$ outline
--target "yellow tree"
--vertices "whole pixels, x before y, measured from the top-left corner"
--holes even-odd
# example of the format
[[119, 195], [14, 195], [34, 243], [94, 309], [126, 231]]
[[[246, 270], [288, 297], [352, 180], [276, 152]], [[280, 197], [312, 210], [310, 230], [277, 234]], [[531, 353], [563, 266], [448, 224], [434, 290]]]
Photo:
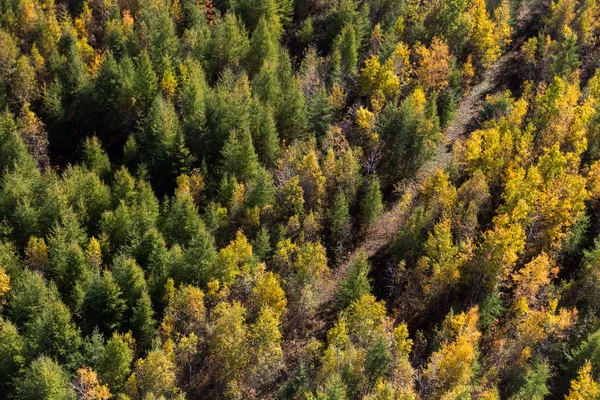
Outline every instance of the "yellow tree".
[[596, 381], [592, 378], [592, 364], [588, 361], [579, 369], [577, 378], [571, 381], [571, 387], [569, 393], [565, 398], [567, 400], [596, 400], [600, 399], [600, 387]]
[[376, 110], [381, 110], [386, 101], [394, 97], [399, 94], [401, 82], [399, 78], [394, 72], [394, 62], [389, 58], [382, 66], [379, 60], [378, 56], [373, 55], [365, 61], [364, 67], [360, 70], [359, 85], [361, 94], [370, 97], [372, 106]]
[[470, 40], [473, 47], [473, 53], [480, 64], [485, 68], [494, 63], [501, 53], [500, 42], [497, 37], [496, 28], [493, 22], [487, 13], [485, 0], [474, 0], [469, 2], [468, 14], [468, 18], [472, 27]]
[[416, 55], [419, 61], [415, 73], [419, 82], [421, 83], [426, 91], [439, 92], [448, 86], [448, 78], [450, 71], [450, 53], [446, 42], [436, 37], [432, 40], [431, 44], [428, 48], [422, 45], [418, 46], [415, 50]]
[[223, 383], [224, 392], [234, 397], [239, 397], [243, 391], [242, 383], [249, 358], [248, 348], [249, 331], [245, 321], [246, 310], [238, 301], [230, 303], [221, 301], [213, 310], [208, 343], [209, 353], [214, 365], [217, 380]]
[[429, 300], [435, 299], [460, 281], [462, 272], [461, 270], [464, 263], [470, 256], [470, 245], [455, 245], [453, 239], [451, 229], [451, 223], [449, 219], [442, 219], [434, 228], [430, 234], [425, 244], [425, 255], [418, 261], [416, 271], [423, 288], [425, 294]]
[[230, 244], [219, 251], [214, 263], [214, 274], [213, 278], [217, 278], [225, 285], [230, 285], [234, 282], [238, 275], [250, 272], [250, 263], [252, 259], [252, 247], [245, 236], [242, 231], [238, 231], [235, 238]]
[[278, 275], [271, 271], [267, 271], [260, 274], [250, 296], [249, 303], [256, 311], [260, 310], [264, 307], [269, 307], [272, 312], [279, 317], [286, 311], [287, 301], [285, 293], [280, 284], [280, 279]]
[[77, 370], [77, 376], [72, 386], [77, 395], [78, 398], [89, 400], [109, 400], [112, 396], [107, 385], [100, 384], [98, 380], [97, 373], [89, 367], [83, 367]]
[[493, 289], [508, 277], [517, 262], [519, 255], [523, 250], [525, 245], [526, 236], [524, 231], [520, 224], [513, 222], [507, 214], [502, 214], [495, 217], [493, 221], [493, 227], [483, 234], [483, 241], [476, 250], [476, 256], [472, 265], [472, 272], [475, 276], [479, 276], [487, 287]]
[[464, 385], [468, 385], [474, 374], [474, 363], [477, 358], [477, 349], [480, 333], [477, 328], [479, 316], [478, 308], [474, 307], [467, 312], [456, 315], [449, 314], [444, 321], [441, 336], [441, 344], [439, 349], [433, 353], [424, 372], [424, 376], [428, 393], [434, 398], [439, 398], [445, 393], [450, 392]]
[[11, 287], [10, 284], [10, 277], [2, 267], [0, 267], [0, 304], [4, 304], [4, 296], [9, 292]]

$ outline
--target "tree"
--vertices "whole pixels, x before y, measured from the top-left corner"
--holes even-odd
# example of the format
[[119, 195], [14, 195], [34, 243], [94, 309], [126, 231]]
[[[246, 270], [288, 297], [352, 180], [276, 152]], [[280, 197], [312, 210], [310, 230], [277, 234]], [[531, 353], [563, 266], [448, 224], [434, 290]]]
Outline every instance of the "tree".
[[336, 197], [334, 201], [331, 213], [331, 222], [330, 231], [332, 244], [335, 249], [343, 249], [349, 237], [351, 228], [351, 221], [349, 211], [349, 205], [343, 193], [339, 193]]
[[258, 168], [258, 158], [255, 152], [250, 133], [247, 129], [242, 130], [232, 130], [229, 135], [228, 139], [225, 143], [222, 150], [222, 170], [224, 174], [230, 174], [238, 179], [242, 182], [249, 182], [256, 176]]
[[424, 247], [424, 254], [418, 261], [416, 270], [423, 288], [424, 293], [431, 298], [435, 298], [444, 293], [458, 283], [461, 277], [463, 264], [467, 261], [470, 256], [470, 252], [468, 246], [461, 246], [454, 244], [451, 229], [451, 224], [449, 219], [442, 219], [434, 228], [430, 233]]
[[232, 13], [226, 13], [221, 23], [216, 25], [207, 49], [208, 54], [210, 54], [211, 75], [214, 80], [220, 72], [227, 68], [236, 68], [244, 58], [249, 48], [249, 42], [247, 33], [241, 20]]
[[111, 271], [115, 282], [119, 287], [121, 293], [120, 297], [124, 300], [128, 309], [131, 309], [136, 306], [146, 290], [148, 289], [142, 268], [137, 264], [133, 258], [129, 258], [123, 255], [121, 255], [116, 257]]
[[282, 289], [279, 276], [271, 271], [267, 271], [259, 276], [250, 296], [249, 301], [249, 305], [251, 305], [254, 312], [268, 308], [269, 309], [268, 313], [272, 313], [279, 319], [286, 311], [287, 301], [284, 290]]
[[216, 279], [226, 285], [231, 285], [239, 275], [247, 275], [252, 268], [253, 259], [252, 248], [245, 235], [241, 231], [237, 231], [235, 240], [233, 240], [225, 247], [220, 250], [215, 259], [213, 267], [213, 272], [209, 278]]
[[138, 117], [145, 115], [156, 97], [158, 90], [158, 80], [147, 52], [143, 51], [135, 60], [135, 73], [132, 85], [132, 92], [135, 103], [134, 106]]
[[366, 188], [360, 200], [360, 222], [364, 230], [367, 230], [373, 226], [381, 214], [383, 208], [383, 204], [379, 178], [375, 174], [370, 177], [366, 183]]
[[25, 362], [25, 342], [23, 338], [19, 333], [15, 325], [0, 318], [0, 394], [7, 397], [13, 391], [15, 382], [14, 380], [18, 375]]
[[377, 129], [381, 134], [381, 138], [384, 142], [383, 155], [380, 167], [385, 175], [385, 185], [393, 184], [401, 178], [411, 178], [417, 170], [431, 155], [439, 139], [439, 122], [434, 100], [427, 101], [425, 94], [421, 89], [416, 89], [397, 106], [389, 103], [379, 118]]
[[342, 72], [344, 76], [353, 77], [357, 74], [358, 54], [358, 50], [359, 44], [357, 40], [355, 29], [353, 25], [348, 25], [344, 27], [339, 35], [339, 42], [338, 44], [341, 58]]
[[251, 76], [257, 73], [264, 64], [273, 65], [277, 64], [278, 50], [278, 34], [277, 29], [270, 24], [271, 21], [261, 17], [256, 28], [252, 34], [247, 55], [247, 70]]
[[98, 273], [92, 278], [86, 290], [81, 308], [82, 316], [82, 325], [87, 332], [92, 332], [96, 327], [106, 335], [118, 328], [122, 322], [122, 317], [126, 307], [126, 302], [121, 297], [122, 291], [113, 279], [113, 274], [109, 271], [104, 271], [102, 274]]
[[418, 80], [427, 92], [432, 91], [437, 93], [448, 86], [448, 77], [450, 73], [450, 54], [447, 44], [439, 38], [433, 38], [429, 48], [422, 46], [417, 47], [415, 52], [420, 61], [418, 67], [415, 72]]
[[48, 267], [48, 252], [46, 244], [43, 238], [36, 238], [35, 236], [31, 236], [25, 250], [25, 264], [33, 270], [36, 270], [40, 272], [45, 272]]
[[583, 366], [582, 366], [578, 372], [577, 380], [571, 380], [571, 388], [568, 395], [564, 398], [567, 400], [581, 400], [585, 399], [596, 400], [600, 398], [600, 388], [597, 382], [592, 377], [592, 364], [588, 362]]
[[107, 385], [101, 385], [98, 380], [97, 373], [89, 367], [82, 367], [77, 370], [77, 376], [74, 383], [70, 384], [77, 397], [92, 400], [109, 400], [112, 396]]
[[325, 136], [331, 125], [333, 116], [333, 109], [330, 98], [325, 87], [321, 85], [313, 95], [307, 107], [309, 129], [314, 133], [317, 138], [322, 138]]
[[267, 167], [274, 166], [279, 148], [279, 137], [277, 132], [277, 128], [272, 107], [268, 106], [264, 106], [255, 100], [251, 105], [250, 120], [250, 129], [254, 146], [260, 162]]
[[143, 161], [147, 164], [153, 186], [159, 193], [163, 193], [174, 185], [177, 176], [189, 171], [192, 158], [184, 143], [184, 139], [179, 120], [171, 101], [159, 95], [155, 99], [144, 121], [135, 136], [139, 155]]
[[141, 400], [147, 398], [175, 398], [180, 392], [176, 385], [176, 368], [170, 355], [163, 350], [159, 349], [155, 349], [148, 353], [147, 358], [141, 358], [136, 361], [134, 370], [125, 385], [124, 392], [133, 400]]
[[107, 342], [103, 350], [97, 365], [95, 367], [101, 382], [108, 384], [113, 393], [119, 393], [125, 381], [131, 375], [131, 364], [134, 358], [134, 341], [130, 333], [126, 334], [113, 333], [111, 338]]
[[250, 362], [251, 370], [249, 380], [255, 386], [262, 387], [266, 386], [272, 382], [277, 378], [279, 371], [283, 369], [284, 365], [284, 355], [281, 345], [282, 335], [279, 329], [279, 324], [280, 312], [273, 311], [268, 305], [261, 308], [258, 318], [250, 328], [249, 343], [252, 349], [252, 353]]
[[376, 55], [366, 60], [364, 66], [360, 72], [359, 83], [361, 94], [371, 98], [371, 102], [375, 109], [381, 109], [385, 100], [389, 100], [399, 94], [400, 88], [400, 80], [394, 72], [394, 65], [392, 60], [387, 60], [383, 66]]
[[468, 11], [468, 16], [471, 20], [472, 27], [471, 34], [471, 42], [474, 48], [473, 53], [478, 61], [484, 68], [488, 68], [500, 55], [501, 51], [500, 42], [497, 38], [497, 31], [492, 20], [489, 17], [487, 13], [486, 4], [484, 0], [476, 0], [469, 3]]
[[110, 178], [112, 174], [111, 166], [109, 158], [103, 150], [97, 137], [93, 136], [92, 138], [87, 138], [84, 143], [83, 148], [84, 163], [90, 170], [95, 172], [103, 181], [107, 182]]
[[144, 291], [134, 307], [132, 311], [131, 324], [133, 333], [141, 349], [145, 351], [149, 350], [151, 347], [155, 332], [155, 328], [154, 311], [152, 307], [152, 303], [148, 294], [147, 291]]
[[362, 250], [350, 260], [346, 274], [343, 280], [340, 284], [336, 292], [336, 298], [339, 308], [344, 309], [353, 302], [360, 299], [362, 296], [371, 292], [371, 280], [368, 275], [371, 269], [365, 251]]
[[184, 190], [177, 190], [174, 197], [166, 205], [159, 221], [159, 226], [162, 232], [169, 243], [177, 243], [181, 245], [187, 246], [191, 243], [193, 239], [207, 236], [205, 225], [199, 214], [193, 198], [188, 188], [181, 188]]
[[550, 392], [547, 383], [548, 380], [551, 376], [550, 368], [547, 361], [544, 360], [535, 362], [528, 374], [523, 385], [520, 389], [517, 395], [517, 399], [544, 399]]
[[211, 334], [208, 340], [210, 356], [214, 359], [217, 376], [215, 377], [223, 384], [224, 392], [233, 395], [239, 393], [249, 355], [247, 350], [249, 335], [248, 327], [245, 322], [246, 309], [238, 302], [236, 301], [231, 303], [225, 302], [221, 302], [214, 308], [211, 320]]
[[429, 390], [436, 396], [449, 392], [458, 387], [469, 383], [474, 373], [473, 367], [477, 354], [477, 345], [481, 333], [477, 330], [478, 314], [478, 308], [474, 307], [467, 312], [456, 315], [449, 314], [444, 321], [440, 348], [432, 354], [425, 373], [425, 378], [428, 383]]
[[276, 123], [280, 137], [288, 142], [303, 138], [305, 136], [307, 125], [306, 99], [300, 87], [299, 81], [293, 74], [289, 55], [285, 51], [281, 51], [279, 55], [279, 61], [277, 73], [281, 87], [281, 94], [275, 107], [274, 114]]
[[203, 143], [204, 144], [207, 126], [206, 115], [206, 97], [207, 85], [205, 81], [204, 73], [199, 63], [189, 59], [184, 64], [184, 72], [182, 77], [179, 91], [181, 104], [181, 121], [186, 144], [194, 158], [198, 160], [202, 159], [204, 155]]
[[73, 398], [74, 394], [68, 386], [68, 375], [60, 365], [47, 356], [40, 356], [34, 360], [26, 370], [23, 377], [19, 381], [17, 385], [18, 389], [17, 398], [21, 400], [34, 400], [41, 399], [64, 400], [69, 400]]
[[175, 339], [193, 334], [201, 337], [206, 327], [206, 310], [204, 302], [204, 292], [200, 289], [196, 287], [187, 285], [181, 285], [174, 293], [168, 302], [160, 328], [161, 334], [168, 337], [174, 337]]

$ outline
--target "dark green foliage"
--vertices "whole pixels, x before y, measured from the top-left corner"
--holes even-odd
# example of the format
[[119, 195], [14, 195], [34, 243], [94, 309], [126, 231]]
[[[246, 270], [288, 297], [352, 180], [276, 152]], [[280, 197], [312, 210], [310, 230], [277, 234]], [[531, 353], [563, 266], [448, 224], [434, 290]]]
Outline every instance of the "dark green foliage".
[[259, 167], [257, 170], [257, 174], [251, 183], [246, 196], [246, 205], [250, 208], [257, 207], [261, 208], [273, 204], [275, 197], [275, 189], [272, 176], [266, 169]]
[[358, 54], [358, 46], [356, 34], [354, 26], [350, 25], [343, 28], [339, 38], [339, 48], [341, 60], [342, 72], [344, 76], [353, 77], [357, 74]]
[[271, 107], [265, 107], [256, 101], [252, 103], [250, 113], [250, 127], [253, 143], [260, 162], [267, 167], [274, 166], [279, 148], [279, 139], [277, 131], [276, 124]]
[[82, 324], [86, 332], [91, 333], [96, 327], [105, 335], [113, 331], [119, 327], [122, 321], [122, 317], [127, 303], [121, 297], [122, 293], [118, 285], [116, 284], [110, 271], [105, 271], [104, 273], [95, 275], [92, 279], [87, 288], [81, 309], [82, 317]]
[[336, 300], [340, 309], [344, 309], [355, 301], [360, 299], [362, 296], [371, 292], [371, 279], [369, 278], [370, 268], [366, 253], [361, 251], [350, 260], [347, 269], [346, 275], [338, 288], [336, 294]]
[[132, 331], [141, 350], [145, 351], [150, 350], [154, 336], [154, 331], [155, 321], [153, 317], [154, 313], [150, 297], [146, 291], [144, 291], [137, 301], [137, 303], [133, 309], [133, 314], [131, 320]]
[[177, 243], [181, 245], [187, 245], [195, 238], [203, 234], [205, 229], [205, 225], [201, 218], [190, 194], [186, 192], [178, 192], [168, 205], [165, 205], [165, 209], [161, 216], [160, 223], [161, 230], [164, 236], [171, 243]]
[[159, 95], [155, 99], [145, 120], [136, 134], [137, 156], [145, 160], [150, 174], [153, 187], [159, 193], [163, 193], [173, 187], [177, 176], [190, 170], [192, 158], [186, 146], [179, 120], [171, 101]]
[[277, 73], [281, 86], [281, 94], [275, 109], [275, 119], [279, 133], [282, 139], [290, 142], [296, 139], [303, 138], [306, 132], [307, 125], [306, 100], [299, 86], [298, 82], [294, 77], [291, 67], [291, 62], [287, 52], [281, 51], [279, 57], [279, 63]]
[[269, 21], [261, 17], [256, 28], [253, 32], [251, 38], [246, 62], [248, 71], [251, 76], [259, 71], [263, 64], [272, 65], [276, 65], [278, 53], [278, 32], [271, 26], [269, 26]]
[[132, 128], [127, 124], [131, 121], [130, 114], [132, 111], [132, 77], [128, 74], [133, 72], [133, 67], [129, 72], [124, 62], [118, 63], [111, 52], [107, 52], [104, 56], [96, 78], [94, 82], [93, 94], [93, 113], [91, 117], [97, 124], [96, 133], [109, 148], [114, 142], [122, 144], [127, 136], [123, 136]]
[[257, 234], [255, 239], [252, 242], [253, 250], [253, 254], [260, 260], [266, 260], [270, 257], [272, 249], [270, 241], [271, 239], [268, 231], [263, 227]]
[[258, 158], [254, 149], [251, 136], [248, 130], [232, 130], [227, 141], [225, 143], [222, 150], [222, 168], [223, 174], [234, 176], [241, 182], [249, 182], [256, 176], [258, 169]]
[[416, 170], [431, 156], [437, 142], [439, 133], [439, 124], [435, 107], [435, 101], [430, 101], [425, 105], [414, 92], [412, 95], [403, 100], [399, 106], [388, 104], [378, 122], [378, 129], [385, 144], [381, 167], [386, 174], [386, 183], [394, 182], [402, 178], [413, 176]]
[[182, 80], [180, 87], [181, 115], [181, 121], [187, 147], [189, 148], [193, 157], [198, 160], [205, 157], [203, 145], [206, 140], [207, 128], [205, 104], [205, 99], [207, 87], [205, 80], [204, 73], [200, 65], [196, 62], [190, 59], [185, 62], [185, 79]]
[[240, 65], [241, 61], [245, 58], [249, 47], [249, 42], [247, 33], [241, 21], [233, 13], [227, 13], [224, 17], [222, 22], [216, 26], [208, 46], [207, 52], [210, 56], [211, 75], [213, 80], [217, 78], [219, 73], [226, 68], [234, 68]]
[[24, 166], [29, 165], [29, 168], [33, 168], [35, 165], [33, 160], [27, 151], [27, 147], [21, 138], [16, 133], [16, 126], [12, 115], [8, 113], [0, 114], [0, 174], [4, 174], [5, 171], [13, 170], [17, 165]]
[[132, 92], [135, 103], [134, 106], [138, 116], [144, 115], [150, 107], [156, 96], [158, 89], [158, 79], [149, 58], [147, 52], [142, 52], [135, 60], [135, 72], [132, 85]]
[[343, 248], [350, 235], [351, 221], [349, 211], [349, 206], [346, 197], [342, 192], [335, 197], [331, 212], [330, 235], [331, 235], [332, 247], [337, 250], [338, 249]]
[[380, 339], [367, 348], [367, 352], [365, 370], [366, 375], [369, 382], [369, 386], [373, 387], [379, 378], [386, 376], [392, 364], [392, 357], [386, 343]]
[[323, 138], [327, 132], [331, 125], [333, 110], [326, 88], [322, 86], [319, 87], [309, 103], [308, 108], [308, 114], [309, 126], [311, 130], [315, 134], [317, 138]]
[[550, 392], [546, 382], [551, 378], [551, 372], [548, 363], [545, 361], [538, 361], [533, 364], [532, 368], [523, 385], [520, 389], [518, 395], [523, 398], [532, 399], [544, 399]]
[[367, 180], [365, 190], [360, 199], [360, 222], [363, 228], [366, 229], [370, 228], [376, 221], [380, 215], [383, 209], [383, 203], [379, 179], [375, 174]]

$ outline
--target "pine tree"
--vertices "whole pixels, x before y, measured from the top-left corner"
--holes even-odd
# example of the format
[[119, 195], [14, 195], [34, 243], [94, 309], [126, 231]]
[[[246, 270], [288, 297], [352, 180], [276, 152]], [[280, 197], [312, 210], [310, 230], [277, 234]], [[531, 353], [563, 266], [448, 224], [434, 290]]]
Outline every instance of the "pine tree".
[[147, 52], [143, 51], [135, 60], [135, 74], [133, 80], [132, 89], [135, 109], [138, 117], [144, 116], [156, 97], [158, 90], [158, 80]]
[[144, 352], [151, 348], [155, 332], [154, 325], [155, 327], [154, 312], [150, 298], [146, 290], [144, 291], [139, 299], [138, 298], [137, 304], [133, 309], [131, 324], [133, 333], [140, 347]]
[[379, 179], [376, 175], [372, 175], [366, 184], [366, 189], [360, 200], [360, 221], [363, 229], [368, 229], [376, 222], [382, 211], [383, 207], [382, 195], [381, 192]]
[[114, 281], [111, 271], [105, 271], [102, 275], [98, 274], [94, 276], [86, 289], [85, 295], [81, 309], [82, 315], [82, 325], [87, 332], [92, 332], [96, 327], [106, 335], [120, 326], [125, 308], [125, 302], [121, 297], [121, 291], [118, 285]]
[[258, 158], [255, 152], [250, 133], [246, 130], [232, 130], [227, 141], [224, 145], [222, 151], [222, 168], [223, 174], [229, 174], [236, 177], [240, 182], [249, 182], [256, 176], [258, 169]]
[[286, 51], [281, 51], [279, 55], [279, 63], [277, 71], [281, 87], [281, 95], [275, 109], [275, 119], [281, 138], [289, 142], [298, 139], [303, 138], [306, 132], [307, 123], [306, 100], [297, 80], [294, 76], [292, 71], [290, 58]]
[[111, 338], [107, 341], [98, 363], [95, 367], [97, 369], [100, 381], [109, 385], [112, 393], [119, 393], [125, 381], [131, 374], [131, 364], [134, 358], [134, 341], [130, 333], [126, 334], [113, 333]]
[[278, 37], [275, 28], [264, 18], [260, 18], [256, 29], [253, 31], [248, 50], [246, 63], [248, 72], [252, 76], [259, 71], [263, 64], [276, 65], [278, 54]]
[[368, 276], [371, 268], [368, 261], [367, 256], [364, 250], [362, 250], [350, 260], [346, 274], [343, 280], [340, 284], [336, 292], [336, 298], [339, 308], [343, 309], [350, 305], [354, 301], [359, 300], [362, 296], [371, 292], [371, 280]]
[[93, 136], [92, 138], [87, 138], [84, 142], [83, 148], [84, 162], [88, 168], [98, 174], [98, 175], [103, 181], [107, 182], [112, 174], [110, 161], [107, 155], [103, 150], [97, 137]]
[[203, 71], [199, 63], [188, 59], [184, 64], [185, 68], [185, 75], [182, 80], [180, 87], [181, 115], [181, 119], [186, 145], [190, 150], [195, 159], [199, 160], [203, 158], [204, 154], [203, 145], [206, 139], [206, 117], [205, 92], [207, 88]]
[[24, 350], [25, 342], [23, 338], [19, 333], [15, 325], [8, 321], [0, 319], [0, 395], [8, 397], [13, 388], [13, 379], [16, 378], [24, 365], [25, 358]]
[[315, 133], [316, 138], [324, 138], [331, 125], [333, 114], [333, 108], [325, 86], [320, 86], [309, 102], [307, 112], [310, 130]]
[[68, 375], [60, 365], [47, 356], [40, 356], [32, 362], [25, 372], [23, 377], [19, 381], [17, 385], [18, 389], [17, 399], [28, 400], [45, 399], [68, 400], [73, 398], [73, 394], [68, 385]]
[[358, 45], [354, 25], [344, 26], [339, 37], [339, 45], [342, 68], [342, 73], [346, 76], [353, 77], [357, 74], [358, 54]]

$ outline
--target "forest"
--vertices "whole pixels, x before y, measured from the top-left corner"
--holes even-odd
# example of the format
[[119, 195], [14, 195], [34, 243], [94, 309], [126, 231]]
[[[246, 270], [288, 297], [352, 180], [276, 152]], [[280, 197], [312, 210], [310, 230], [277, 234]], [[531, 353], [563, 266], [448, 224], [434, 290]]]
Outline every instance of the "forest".
[[20, 400], [168, 400], [172, 399], [375, 400], [600, 400], [600, 0], [0, 0], [0, 398]]

